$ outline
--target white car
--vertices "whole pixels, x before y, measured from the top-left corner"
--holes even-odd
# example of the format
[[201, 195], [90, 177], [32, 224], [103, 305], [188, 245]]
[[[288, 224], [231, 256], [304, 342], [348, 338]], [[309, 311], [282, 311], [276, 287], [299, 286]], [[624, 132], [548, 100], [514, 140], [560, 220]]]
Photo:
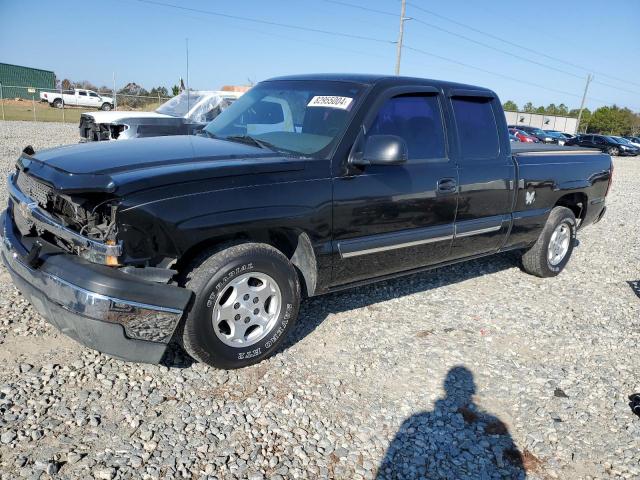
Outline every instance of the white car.
[[94, 91], [83, 89], [75, 89], [71, 91], [55, 92], [40, 92], [40, 101], [49, 103], [51, 107], [62, 108], [63, 106], [70, 106], [93, 107], [106, 111], [112, 110], [114, 103], [111, 97], [101, 95]]
[[170, 99], [152, 112], [126, 111], [94, 112], [86, 112], [81, 115], [79, 127], [80, 142], [85, 142], [109, 140], [120, 140], [145, 137], [192, 134], [200, 130], [230, 104], [242, 95], [242, 92], [219, 91], [191, 91], [182, 93]]

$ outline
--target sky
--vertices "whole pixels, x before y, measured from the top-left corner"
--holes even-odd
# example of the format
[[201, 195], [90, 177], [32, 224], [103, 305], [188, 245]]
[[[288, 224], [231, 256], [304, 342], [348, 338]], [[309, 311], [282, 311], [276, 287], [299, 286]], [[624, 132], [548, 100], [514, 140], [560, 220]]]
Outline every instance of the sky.
[[[196, 89], [217, 89], [223, 85], [251, 83], [279, 75], [325, 72], [394, 73], [401, 0], [113, 0], [104, 2], [29, 0], [0, 0], [0, 17], [5, 19], [0, 34], [0, 62], [53, 70], [58, 77], [112, 87], [115, 72], [117, 89], [133, 81], [149, 90], [155, 86], [170, 87], [186, 75], [186, 38], [189, 44], [189, 85]], [[562, 104], [578, 109], [588, 73], [594, 74], [585, 105], [591, 109], [614, 103], [640, 112], [640, 29], [637, 0], [572, 0], [525, 3], [501, 0], [486, 1], [456, 0], [441, 1], [411, 0], [407, 4], [401, 74], [467, 83], [492, 88], [504, 100], [514, 100], [520, 107], [530, 101], [535, 105]]]

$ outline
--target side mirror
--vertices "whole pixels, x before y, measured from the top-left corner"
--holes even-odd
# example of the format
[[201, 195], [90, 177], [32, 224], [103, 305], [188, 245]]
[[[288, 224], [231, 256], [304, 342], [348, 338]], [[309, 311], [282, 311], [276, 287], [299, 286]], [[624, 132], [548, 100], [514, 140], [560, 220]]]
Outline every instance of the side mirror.
[[363, 153], [352, 159], [352, 164], [361, 166], [366, 165], [393, 165], [402, 164], [406, 162], [408, 158], [408, 149], [405, 141], [401, 137], [394, 135], [371, 135], [366, 138]]

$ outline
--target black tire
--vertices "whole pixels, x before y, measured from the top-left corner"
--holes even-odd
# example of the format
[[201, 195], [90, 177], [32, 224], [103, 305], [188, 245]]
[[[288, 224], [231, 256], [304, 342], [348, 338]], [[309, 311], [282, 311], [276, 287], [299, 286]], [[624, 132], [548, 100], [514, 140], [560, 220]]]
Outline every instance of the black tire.
[[[540, 277], [552, 277], [558, 275], [564, 268], [570, 259], [575, 243], [577, 225], [575, 215], [570, 209], [563, 207], [555, 207], [551, 212], [543, 229], [535, 244], [527, 251], [522, 255], [522, 261], [523, 269], [528, 273]], [[555, 230], [563, 223], [570, 229], [570, 239], [567, 252], [560, 262], [554, 266], [548, 259], [549, 245], [552, 236]]]
[[[299, 281], [296, 270], [286, 257], [278, 250], [268, 245], [259, 243], [242, 243], [207, 252], [193, 261], [185, 276], [185, 286], [195, 292], [195, 298], [182, 328], [182, 342], [185, 349], [194, 359], [217, 368], [230, 369], [240, 368], [257, 363], [271, 356], [293, 327], [298, 315], [301, 294]], [[252, 272], [266, 274], [276, 282], [282, 295], [279, 314], [274, 324], [264, 338], [247, 347], [235, 347], [227, 345], [219, 338], [214, 329], [213, 315], [214, 307], [232, 280], [240, 275]]]
[[609, 149], [608, 147], [607, 153], [611, 156], [615, 156], [619, 155], [619, 149], [616, 147], [610, 147]]
[[63, 103], [62, 99], [58, 98], [56, 98], [55, 100], [54, 98], [53, 104], [52, 102], [53, 107], [58, 108], [63, 108]]
[[112, 109], [112, 105], [109, 103], [106, 102], [101, 105], [100, 110], [105, 111], [109, 111]]

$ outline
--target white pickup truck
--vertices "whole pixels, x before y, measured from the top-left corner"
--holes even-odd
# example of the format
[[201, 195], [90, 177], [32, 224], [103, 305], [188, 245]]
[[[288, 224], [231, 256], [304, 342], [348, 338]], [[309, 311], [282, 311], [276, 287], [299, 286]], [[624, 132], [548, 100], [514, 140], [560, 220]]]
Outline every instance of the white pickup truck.
[[101, 110], [108, 111], [113, 108], [113, 100], [111, 97], [103, 96], [91, 90], [79, 89], [75, 89], [71, 91], [55, 92], [40, 92], [40, 98], [41, 102], [48, 102], [50, 106], [58, 108], [65, 106], [95, 107]]

